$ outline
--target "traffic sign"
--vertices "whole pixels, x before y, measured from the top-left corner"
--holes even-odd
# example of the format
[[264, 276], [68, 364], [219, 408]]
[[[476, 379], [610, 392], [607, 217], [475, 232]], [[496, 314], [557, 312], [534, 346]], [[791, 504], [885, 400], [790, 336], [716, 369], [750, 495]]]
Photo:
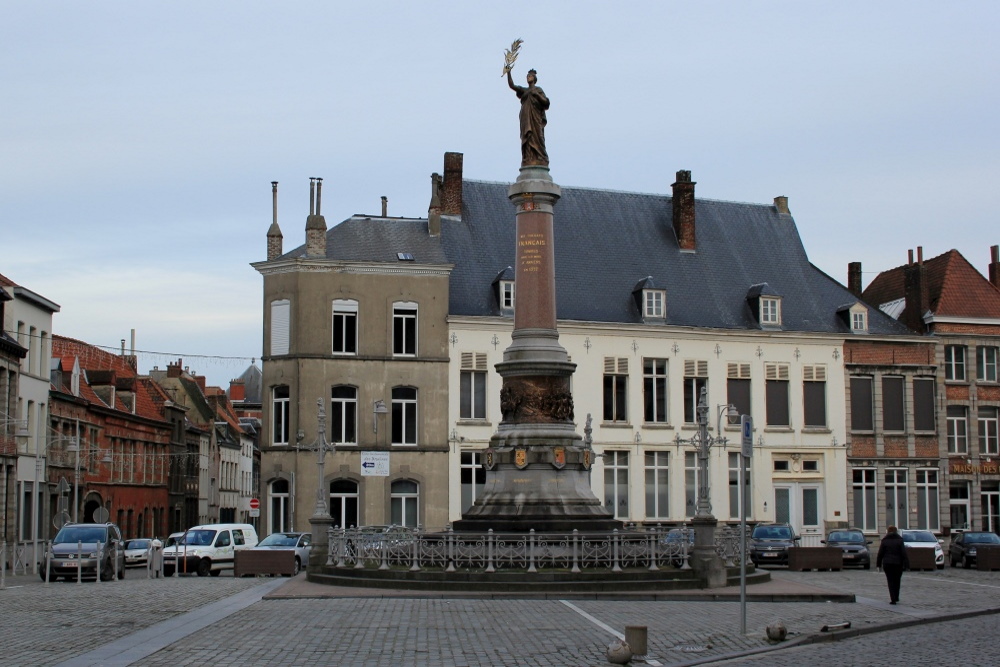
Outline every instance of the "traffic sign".
[[748, 415], [741, 415], [741, 434], [742, 452], [743, 456], [749, 458], [752, 456], [753, 439], [753, 431], [752, 418]]
[[367, 452], [362, 452], [361, 461], [361, 472], [362, 476], [380, 476], [387, 477], [389, 474], [389, 452], [377, 451], [375, 452], [369, 451]]
[[260, 502], [258, 498], [251, 498], [249, 501], [249, 508], [252, 510], [259, 510]]

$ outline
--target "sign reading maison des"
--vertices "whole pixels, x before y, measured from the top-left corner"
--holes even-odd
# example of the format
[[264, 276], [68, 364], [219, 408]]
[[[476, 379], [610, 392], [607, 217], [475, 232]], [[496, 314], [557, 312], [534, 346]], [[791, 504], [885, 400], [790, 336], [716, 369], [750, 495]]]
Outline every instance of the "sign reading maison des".
[[363, 451], [361, 454], [361, 472], [362, 476], [389, 476], [389, 452], [379, 451]]

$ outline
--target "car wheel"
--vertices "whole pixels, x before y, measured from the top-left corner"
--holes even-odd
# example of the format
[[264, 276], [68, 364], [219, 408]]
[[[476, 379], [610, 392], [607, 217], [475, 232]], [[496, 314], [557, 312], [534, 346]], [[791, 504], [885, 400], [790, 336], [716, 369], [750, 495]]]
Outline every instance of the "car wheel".
[[211, 561], [208, 559], [204, 559], [199, 562], [197, 568], [197, 575], [200, 577], [204, 577], [208, 576], [211, 571]]
[[216, 577], [221, 575], [221, 570], [211, 570], [210, 573], [211, 576]]
[[963, 566], [966, 570], [971, 568], [971, 561], [969, 557], [965, 556], [963, 559]]
[[[47, 579], [47, 568], [43, 567], [39, 569], [39, 575], [42, 581], [46, 581]], [[53, 577], [53, 580], [57, 579], [57, 577]]]
[[295, 576], [299, 574], [301, 570], [301, 562], [299, 558], [300, 557], [296, 557], [294, 563], [293, 572], [292, 576]]

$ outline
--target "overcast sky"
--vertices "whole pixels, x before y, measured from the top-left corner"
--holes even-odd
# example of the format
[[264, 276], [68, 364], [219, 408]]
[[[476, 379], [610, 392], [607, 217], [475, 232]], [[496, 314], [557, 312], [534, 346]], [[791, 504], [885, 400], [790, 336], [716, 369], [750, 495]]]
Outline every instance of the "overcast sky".
[[286, 251], [303, 243], [310, 176], [324, 177], [323, 213], [331, 226], [355, 213], [378, 213], [383, 194], [392, 216], [426, 216], [432, 172], [441, 171], [444, 151], [462, 151], [466, 178], [512, 182], [519, 166], [518, 102], [501, 77], [504, 50], [516, 37], [525, 40], [514, 74], [519, 83], [531, 67], [552, 102], [546, 133], [553, 177], [558, 184], [668, 194], [677, 169], [691, 169], [698, 197], [764, 203], [786, 194], [810, 260], [842, 283], [849, 261], [863, 261], [866, 285], [879, 271], [905, 263], [907, 249], [921, 245], [927, 258], [955, 248], [985, 273], [991, 245], [1000, 243], [1000, 138], [997, 131], [1000, 3], [763, 1], [701, 2], [261, 2], [1, 1], [0, 273], [60, 304], [54, 332], [112, 348], [135, 332], [141, 373], [183, 356], [185, 365], [224, 387], [262, 353], [262, 278], [248, 264], [265, 259], [273, 180], [279, 181], [279, 215]]

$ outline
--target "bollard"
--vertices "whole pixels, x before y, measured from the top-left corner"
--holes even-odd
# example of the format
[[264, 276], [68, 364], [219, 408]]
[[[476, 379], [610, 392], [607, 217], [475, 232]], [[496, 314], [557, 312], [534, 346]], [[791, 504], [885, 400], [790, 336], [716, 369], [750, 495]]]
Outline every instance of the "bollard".
[[647, 655], [647, 626], [625, 626], [625, 642], [631, 647], [635, 657]]
[[[101, 563], [103, 559], [103, 543], [98, 542], [96, 545], [95, 555], [96, 553], [96, 566], [95, 570], [96, 576], [96, 582], [101, 584]], [[80, 568], [82, 571], [82, 560]]]
[[113, 563], [112, 566], [112, 580], [117, 580], [119, 575], [118, 558], [119, 550], [121, 546], [120, 543], [116, 542], [113, 549], [112, 554]]
[[46, 548], [46, 554], [45, 563], [46, 575], [44, 579], [44, 585], [47, 587], [52, 577], [51, 565], [52, 557], [52, 543], [50, 539]]
[[6, 572], [7, 544], [4, 540], [0, 545], [0, 590], [4, 590], [6, 587], [5, 574]]
[[78, 541], [77, 566], [77, 585], [82, 584], [82, 569], [81, 565], [82, 561], [82, 541]]

